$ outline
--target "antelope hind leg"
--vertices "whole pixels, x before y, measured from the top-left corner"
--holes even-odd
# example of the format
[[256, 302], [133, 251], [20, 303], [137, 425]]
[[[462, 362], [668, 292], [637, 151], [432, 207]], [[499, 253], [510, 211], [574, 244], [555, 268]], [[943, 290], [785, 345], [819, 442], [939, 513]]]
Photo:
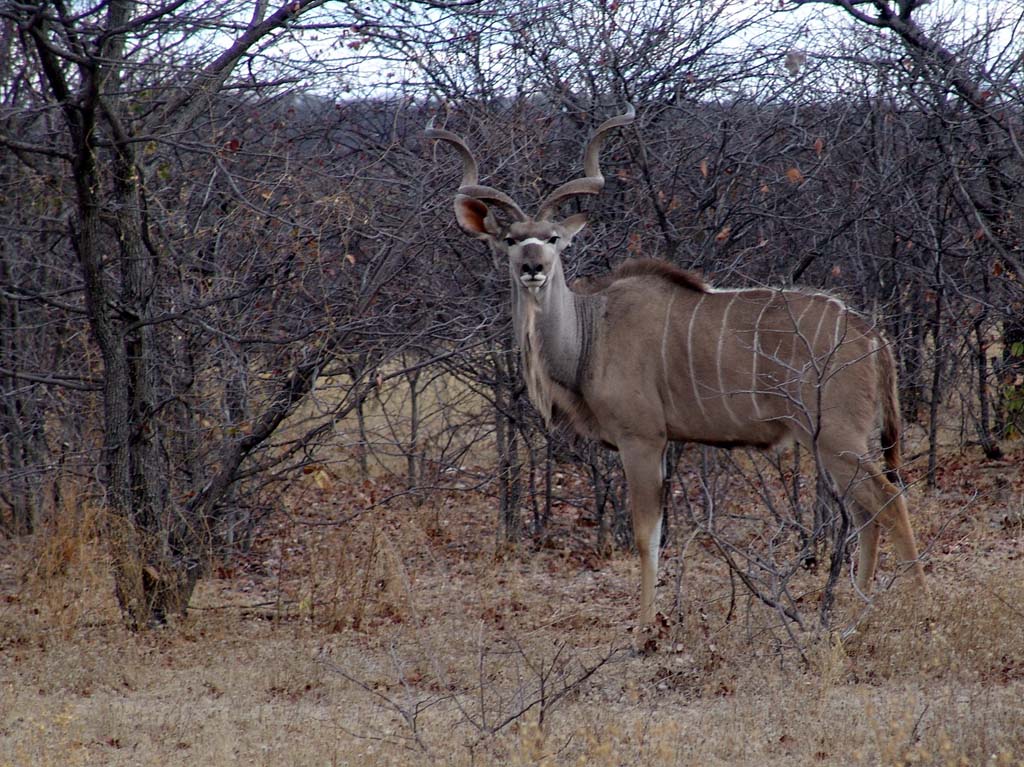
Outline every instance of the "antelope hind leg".
[[910, 568], [916, 585], [923, 591], [927, 590], [923, 568], [919, 559], [919, 554], [908, 511], [906, 501], [900, 490], [882, 476], [875, 475], [875, 480], [881, 487], [881, 494], [888, 500], [879, 513], [879, 520], [884, 528], [890, 531], [896, 551], [902, 565]]
[[892, 537], [900, 565], [912, 569], [915, 584], [923, 590], [927, 590], [905, 499], [901, 491], [886, 479], [875, 463], [841, 458], [828, 467], [841, 492], [849, 492], [858, 508], [859, 541], [860, 545], [858, 573], [858, 587], [866, 594], [870, 593], [878, 555], [879, 528], [884, 528]]
[[657, 575], [662, 517], [663, 454], [665, 444], [636, 443], [619, 446], [626, 474], [634, 538], [640, 557], [641, 579], [641, 593], [639, 623], [643, 626], [652, 625], [655, 615], [655, 590]]

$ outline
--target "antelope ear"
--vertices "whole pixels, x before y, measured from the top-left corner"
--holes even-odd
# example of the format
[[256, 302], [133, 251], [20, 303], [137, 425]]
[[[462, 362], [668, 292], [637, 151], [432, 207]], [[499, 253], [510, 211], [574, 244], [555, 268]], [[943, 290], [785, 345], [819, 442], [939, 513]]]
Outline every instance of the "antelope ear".
[[587, 225], [587, 213], [580, 213], [570, 216], [561, 222], [561, 227], [565, 230], [567, 238], [571, 239], [575, 235]]
[[473, 237], [484, 240], [491, 239], [498, 234], [498, 226], [487, 205], [481, 201], [465, 195], [456, 195], [454, 205], [456, 218], [459, 225], [465, 233]]

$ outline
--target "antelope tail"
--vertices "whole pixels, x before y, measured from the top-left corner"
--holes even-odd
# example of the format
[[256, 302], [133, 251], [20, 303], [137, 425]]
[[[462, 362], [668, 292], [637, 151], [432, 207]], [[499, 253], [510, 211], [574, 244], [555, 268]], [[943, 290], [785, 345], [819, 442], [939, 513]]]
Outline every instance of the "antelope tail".
[[885, 475], [888, 480], [899, 487], [900, 483], [898, 472], [901, 462], [900, 434], [901, 430], [900, 411], [900, 403], [897, 385], [896, 364], [890, 346], [883, 343], [879, 351], [879, 378], [878, 383], [882, 409], [881, 443], [886, 468]]

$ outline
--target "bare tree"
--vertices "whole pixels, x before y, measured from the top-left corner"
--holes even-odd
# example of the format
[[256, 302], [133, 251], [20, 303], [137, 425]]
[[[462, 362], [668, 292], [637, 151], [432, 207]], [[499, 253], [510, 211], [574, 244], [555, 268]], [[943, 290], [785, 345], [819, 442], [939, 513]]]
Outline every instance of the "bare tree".
[[[917, 126], [933, 125], [929, 155], [942, 162], [942, 185], [948, 190], [946, 200], [957, 220], [948, 230], [962, 236], [969, 232], [971, 267], [951, 276], [956, 292], [964, 293], [965, 285], [974, 303], [975, 350], [972, 356], [976, 367], [978, 411], [975, 417], [979, 442], [987, 456], [997, 458], [1001, 452], [989, 426], [991, 387], [1001, 393], [1020, 391], [1007, 375], [995, 381], [987, 364], [985, 336], [990, 332], [1003, 334], [1004, 349], [1013, 345], [1005, 337], [1019, 334], [1021, 302], [1024, 298], [1024, 268], [1020, 256], [1022, 198], [1017, 180], [1024, 155], [1022, 148], [1024, 93], [1021, 89], [1020, 35], [1013, 35], [1024, 19], [1019, 9], [1009, 6], [986, 14], [977, 24], [963, 23], [969, 10], [966, 6], [951, 7], [948, 18], [927, 18], [927, 1], [867, 2], [852, 0], [793, 0], [792, 5], [819, 4], [837, 6], [860, 25], [885, 33], [897, 41], [907, 59], [883, 62], [894, 74], [890, 98], [905, 98], [924, 119]], [[1021, 362], [1012, 359], [1000, 368], [1018, 369]], [[952, 28], [972, 30], [955, 38]]]
[[[297, 190], [288, 163], [300, 151], [308, 158], [314, 139], [293, 127], [310, 114], [309, 101], [289, 100], [285, 87], [303, 75], [283, 64], [260, 66], [260, 49], [322, 4], [315, 1], [256, 7], [251, 17], [239, 18], [232, 4], [146, 6], [117, 0], [74, 15], [60, 3], [2, 6], [5, 35], [13, 78], [0, 141], [19, 161], [4, 165], [17, 173], [44, 168], [53, 184], [58, 211], [48, 231], [67, 288], [57, 293], [47, 274], [24, 280], [25, 263], [4, 244], [4, 317], [19, 325], [16, 344], [30, 343], [24, 320], [9, 313], [11, 307], [57, 308], [78, 323], [85, 319], [99, 356], [72, 378], [27, 370], [25, 350], [18, 350], [19, 365], [5, 368], [4, 405], [18, 409], [17, 424], [32, 427], [15, 392], [34, 378], [60, 388], [101, 392], [103, 502], [108, 511], [118, 597], [127, 622], [134, 627], [156, 622], [185, 609], [195, 581], [222, 531], [237, 529], [238, 481], [276, 466], [300, 466], [322, 424], [297, 438], [275, 442], [271, 439], [359, 331], [372, 326], [367, 307], [394, 275], [399, 252], [386, 244], [361, 253], [353, 216], [322, 216], [342, 201], [308, 184]], [[6, 461], [16, 471], [34, 437], [21, 428]], [[192, 23], [225, 34], [181, 44], [181, 30]], [[354, 152], [332, 152], [346, 161], [358, 159]], [[20, 524], [31, 514], [18, 508]], [[341, 412], [353, 400], [340, 398]]]

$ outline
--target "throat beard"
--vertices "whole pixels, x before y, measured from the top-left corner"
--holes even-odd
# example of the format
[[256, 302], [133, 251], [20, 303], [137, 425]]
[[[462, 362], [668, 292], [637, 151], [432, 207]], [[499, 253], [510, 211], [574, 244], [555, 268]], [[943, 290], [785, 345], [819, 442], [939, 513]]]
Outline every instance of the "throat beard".
[[550, 426], [552, 418], [551, 383], [543, 355], [541, 336], [537, 328], [537, 317], [541, 308], [536, 300], [523, 301], [522, 310], [523, 314], [518, 340], [521, 351], [524, 377], [530, 399], [543, 418], [546, 425]]

